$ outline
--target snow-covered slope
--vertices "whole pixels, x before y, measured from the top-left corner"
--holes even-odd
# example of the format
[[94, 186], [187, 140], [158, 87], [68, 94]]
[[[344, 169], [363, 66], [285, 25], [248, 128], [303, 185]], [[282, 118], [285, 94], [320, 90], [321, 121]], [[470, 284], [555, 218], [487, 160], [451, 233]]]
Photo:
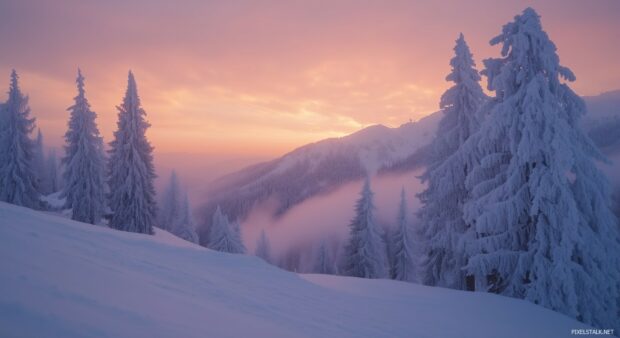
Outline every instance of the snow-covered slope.
[[588, 108], [588, 113], [583, 120], [583, 127], [587, 130], [589, 135], [602, 150], [609, 156], [620, 152], [620, 90], [616, 90], [596, 96], [584, 97]]
[[571, 319], [527, 302], [488, 294], [462, 292], [385, 280], [367, 280], [331, 276], [299, 275], [280, 270], [254, 257], [219, 253], [183, 241], [159, 230], [155, 236], [127, 233], [71, 221], [54, 215], [0, 203], [0, 333], [1, 337], [382, 337], [570, 337], [570, 329], [587, 327]]
[[620, 115], [620, 90], [615, 90], [607, 92], [594, 96], [584, 96], [583, 98], [585, 101], [588, 109], [588, 113], [585, 118], [586, 120], [591, 119], [595, 119], [607, 117], [613, 115]]

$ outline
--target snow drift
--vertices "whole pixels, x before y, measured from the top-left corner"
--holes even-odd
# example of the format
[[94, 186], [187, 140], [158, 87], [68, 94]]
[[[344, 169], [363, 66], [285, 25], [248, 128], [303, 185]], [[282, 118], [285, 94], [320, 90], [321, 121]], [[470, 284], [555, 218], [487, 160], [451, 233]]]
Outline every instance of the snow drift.
[[154, 236], [127, 233], [71, 221], [58, 216], [0, 203], [0, 337], [337, 337], [569, 337], [572, 329], [587, 328], [584, 324], [524, 301], [483, 293], [471, 293], [384, 280], [369, 280], [321, 275], [298, 275], [275, 268], [254, 257], [215, 252], [181, 240], [159, 229]]

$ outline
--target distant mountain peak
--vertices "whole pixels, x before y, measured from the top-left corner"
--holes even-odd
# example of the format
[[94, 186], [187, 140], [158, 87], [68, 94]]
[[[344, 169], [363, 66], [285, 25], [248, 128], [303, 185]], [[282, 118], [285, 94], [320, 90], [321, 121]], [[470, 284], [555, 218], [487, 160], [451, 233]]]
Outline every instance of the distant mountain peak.
[[[287, 210], [313, 196], [330, 192], [345, 183], [360, 179], [366, 175], [410, 171], [424, 165], [429, 151], [429, 145], [434, 137], [437, 126], [443, 115], [441, 110], [415, 122], [407, 122], [396, 128], [392, 128], [379, 124], [370, 126], [343, 137], [326, 139], [302, 146], [276, 159], [251, 166], [216, 180], [210, 190], [208, 202], [203, 210], [205, 219], [209, 219], [216, 205], [220, 205], [225, 212], [233, 218], [245, 218], [255, 205], [272, 198], [276, 204], [275, 216], [284, 214]], [[605, 147], [606, 151], [620, 142], [620, 124], [617, 119], [620, 114], [620, 89], [592, 97], [584, 97], [589, 112], [583, 120], [583, 125], [600, 147]]]
[[275, 214], [279, 216], [295, 205], [312, 196], [329, 192], [345, 183], [359, 179], [369, 174], [388, 172], [417, 166], [423, 162], [415, 155], [422, 153], [433, 137], [442, 113], [434, 113], [416, 122], [408, 122], [394, 129], [380, 124], [370, 126], [344, 137], [326, 139], [300, 147], [274, 160], [248, 167], [215, 181], [209, 192], [210, 198], [204, 210], [206, 216], [213, 212], [218, 204], [229, 215], [234, 218], [244, 218], [255, 205], [268, 199], [274, 199], [277, 204]]

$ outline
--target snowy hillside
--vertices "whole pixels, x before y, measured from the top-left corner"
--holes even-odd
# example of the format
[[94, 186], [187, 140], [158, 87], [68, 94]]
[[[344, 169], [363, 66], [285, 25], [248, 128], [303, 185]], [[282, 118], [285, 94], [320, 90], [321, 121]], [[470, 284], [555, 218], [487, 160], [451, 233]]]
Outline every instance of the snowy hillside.
[[615, 90], [607, 92], [594, 96], [584, 96], [583, 98], [585, 101], [588, 109], [588, 113], [585, 120], [592, 119], [596, 119], [605, 117], [613, 115], [620, 115], [620, 90]]
[[383, 280], [373, 280], [317, 275], [298, 275], [275, 268], [254, 257], [217, 253], [180, 240], [163, 231], [151, 236], [127, 233], [71, 221], [58, 216], [0, 203], [0, 336], [7, 337], [374, 337], [570, 337], [570, 330], [586, 326], [569, 318], [526, 302], [484, 293], [470, 293]]
[[583, 124], [589, 135], [603, 151], [610, 155], [620, 152], [620, 90], [616, 90], [596, 96], [584, 97], [588, 108], [588, 114], [584, 119]]

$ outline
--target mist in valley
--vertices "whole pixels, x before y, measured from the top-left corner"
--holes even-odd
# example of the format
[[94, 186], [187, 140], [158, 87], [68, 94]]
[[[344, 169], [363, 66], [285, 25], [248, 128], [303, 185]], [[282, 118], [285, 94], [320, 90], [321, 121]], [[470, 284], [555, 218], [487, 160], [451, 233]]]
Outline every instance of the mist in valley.
[[[269, 238], [275, 263], [284, 268], [311, 273], [319, 245], [324, 242], [332, 260], [337, 261], [349, 232], [349, 224], [354, 215], [354, 210], [363, 182], [359, 180], [344, 185], [329, 193], [313, 197], [294, 207], [280, 217], [274, 217], [274, 206], [271, 200], [256, 207], [242, 223], [242, 235], [249, 252], [254, 252], [259, 235], [263, 229]], [[419, 170], [406, 173], [374, 176], [371, 179], [371, 186], [375, 195], [376, 219], [381, 228], [388, 229], [395, 225], [402, 187], [406, 192], [409, 221], [414, 225], [414, 214], [419, 205], [419, 201], [416, 195], [423, 189], [423, 185], [417, 177], [423, 171]]]

